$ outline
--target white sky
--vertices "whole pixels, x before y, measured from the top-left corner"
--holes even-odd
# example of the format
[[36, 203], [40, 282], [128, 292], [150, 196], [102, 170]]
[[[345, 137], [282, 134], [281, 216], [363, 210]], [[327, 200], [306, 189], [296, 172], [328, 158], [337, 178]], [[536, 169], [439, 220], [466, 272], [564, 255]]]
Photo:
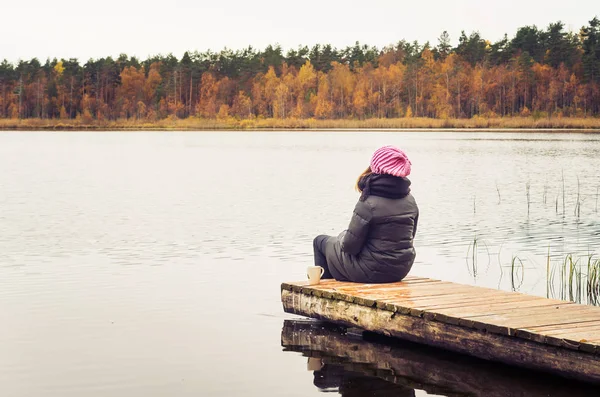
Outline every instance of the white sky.
[[239, 49], [252, 45], [255, 49], [262, 49], [269, 44], [281, 44], [285, 51], [303, 45], [311, 46], [317, 43], [329, 43], [339, 48], [359, 42], [380, 47], [405, 39], [422, 43], [428, 40], [434, 45], [442, 31], [447, 30], [455, 45], [462, 29], [468, 34], [478, 30], [483, 37], [494, 42], [507, 33], [511, 38], [519, 26], [534, 25], [545, 29], [550, 22], [564, 21], [567, 30], [577, 31], [595, 16], [600, 16], [599, 0], [513, 0], [491, 1], [469, 0], [362, 0], [301, 0], [297, 1], [273, 0], [213, 0], [209, 1], [177, 0], [158, 1], [120, 0], [0, 0], [0, 58], [14, 62], [36, 57], [43, 62], [46, 58], [77, 58], [84, 63], [90, 58], [115, 57], [123, 53], [143, 59], [150, 55], [172, 53], [179, 58], [186, 51], [220, 50], [224, 48]]

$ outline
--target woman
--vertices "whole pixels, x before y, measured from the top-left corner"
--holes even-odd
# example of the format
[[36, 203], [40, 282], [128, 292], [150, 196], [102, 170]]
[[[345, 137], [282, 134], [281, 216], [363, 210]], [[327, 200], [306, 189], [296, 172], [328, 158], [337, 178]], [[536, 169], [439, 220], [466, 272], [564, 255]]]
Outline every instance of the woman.
[[365, 283], [384, 283], [401, 281], [409, 272], [415, 259], [416, 253], [412, 242], [416, 234], [419, 211], [415, 200], [410, 193], [410, 181], [406, 178], [411, 172], [411, 163], [404, 152], [392, 146], [384, 146], [375, 151], [372, 156], [370, 166], [358, 179], [356, 186], [361, 195], [355, 207], [348, 229], [336, 237], [324, 235], [317, 236], [313, 243], [314, 247], [315, 265], [325, 268], [323, 278], [334, 278], [339, 281], [345, 281]]

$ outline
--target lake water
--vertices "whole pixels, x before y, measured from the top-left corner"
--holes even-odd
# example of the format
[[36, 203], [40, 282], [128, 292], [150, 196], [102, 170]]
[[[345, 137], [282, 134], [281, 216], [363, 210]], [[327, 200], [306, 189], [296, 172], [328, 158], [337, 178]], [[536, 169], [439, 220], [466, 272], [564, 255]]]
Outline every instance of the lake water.
[[[387, 143], [405, 149], [413, 164], [412, 190], [421, 212], [416, 244], [418, 257], [411, 274], [544, 296], [566, 294], [560, 286], [560, 269], [569, 253], [578, 266], [587, 263], [589, 253], [600, 253], [600, 218], [597, 207], [600, 182], [600, 135], [575, 133], [341, 132], [65, 132], [0, 132], [0, 387], [4, 397], [57, 396], [315, 396], [320, 393], [314, 372], [307, 370], [307, 359], [324, 353], [314, 341], [283, 343], [303, 334], [292, 321], [299, 318], [282, 313], [279, 284], [305, 278], [305, 267], [312, 262], [312, 237], [324, 233], [336, 234], [346, 227], [357, 197], [352, 185], [376, 148]], [[411, 381], [384, 379], [359, 368], [350, 369], [333, 361], [333, 388], [351, 396], [338, 380], [352, 377], [357, 390], [378, 395], [485, 395], [485, 380], [501, 370], [467, 362], [462, 368], [483, 381], [448, 387], [437, 377], [415, 372]], [[513, 395], [562, 395], [560, 390], [521, 384], [514, 374], [508, 377], [495, 376], [494, 381]], [[445, 371], [438, 353], [412, 346], [409, 353], [413, 363], [428, 363], [432, 371]], [[360, 343], [374, 361], [384, 360], [379, 344]], [[311, 333], [344, 346], [345, 334]], [[556, 287], [548, 288], [546, 263], [549, 253]], [[589, 301], [584, 291], [573, 298]], [[326, 352], [329, 358], [337, 356], [336, 349]], [[521, 377], [531, 379], [530, 373], [520, 371]]]

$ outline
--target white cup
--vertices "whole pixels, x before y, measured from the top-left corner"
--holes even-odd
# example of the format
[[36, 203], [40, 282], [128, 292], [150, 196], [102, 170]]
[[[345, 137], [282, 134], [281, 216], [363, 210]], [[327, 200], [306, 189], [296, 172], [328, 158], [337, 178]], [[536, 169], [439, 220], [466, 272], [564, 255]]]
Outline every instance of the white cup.
[[307, 269], [307, 276], [309, 281], [309, 285], [315, 285], [320, 283], [320, 280], [324, 272], [324, 268], [319, 266], [309, 266]]

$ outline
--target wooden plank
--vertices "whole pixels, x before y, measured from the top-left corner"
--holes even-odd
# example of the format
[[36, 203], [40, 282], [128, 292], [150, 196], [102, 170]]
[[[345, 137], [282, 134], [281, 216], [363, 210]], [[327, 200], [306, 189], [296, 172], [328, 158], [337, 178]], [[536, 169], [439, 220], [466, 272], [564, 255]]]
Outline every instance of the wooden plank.
[[[475, 307], [484, 303], [480, 300], [476, 300], [470, 295], [456, 294], [458, 295], [450, 295], [430, 297], [423, 299], [419, 298], [411, 299], [404, 299], [397, 297], [392, 297], [380, 300], [385, 302], [394, 303], [398, 305], [414, 308], [419, 308], [424, 310], [432, 308], [461, 307]], [[521, 298], [508, 296], [502, 297], [498, 297], [491, 295], [481, 294], [480, 296], [487, 299], [501, 300], [505, 303], [508, 302], [521, 301]]]
[[[365, 288], [363, 285], [343, 285], [333, 288], [329, 286], [304, 287], [300, 290], [306, 293], [310, 293], [314, 295], [350, 301], [364, 301], [369, 303], [366, 305], [372, 305], [375, 299], [378, 299], [383, 296], [398, 296], [406, 299], [410, 296], [417, 294], [419, 298], [427, 296], [449, 295], [453, 292], [457, 291], [456, 285], [437, 283], [442, 285], [431, 287], [423, 287], [421, 284], [417, 287], [406, 285], [396, 285], [392, 287], [388, 287], [370, 288], [368, 284]], [[449, 286], [449, 290], [444, 288]]]
[[[335, 288], [337, 291], [351, 293], [383, 292], [405, 291], [409, 291], [413, 292], [420, 291], [422, 292], [430, 290], [436, 290], [446, 288], [457, 288], [456, 285], [448, 282], [436, 281], [438, 282], [410, 284], [406, 283], [382, 284], [361, 284], [347, 285], [345, 284]], [[318, 284], [317, 289], [322, 288]]]
[[[466, 300], [462, 300], [443, 302], [431, 302], [424, 303], [418, 301], [414, 303], [408, 302], [395, 303], [397, 307], [410, 307], [409, 311], [411, 315], [433, 318], [437, 315], [438, 311], [443, 309], [466, 310], [486, 304], [481, 300], [468, 299]], [[518, 296], [501, 296], [503, 297], [496, 298], [497, 302], [508, 303], [515, 303], [533, 298], [522, 298]], [[441, 316], [435, 318], [439, 321], [456, 323], [457, 316], [452, 322], [451, 316]], [[400, 308], [399, 312], [404, 312], [406, 311]]]
[[549, 308], [535, 308], [536, 310], [529, 313], [525, 313], [521, 311], [512, 313], [509, 312], [501, 314], [482, 315], [474, 316], [460, 320], [458, 324], [466, 326], [493, 332], [507, 333], [511, 335], [517, 335], [515, 331], [522, 328], [526, 328], [538, 325], [551, 325], [572, 322], [574, 318], [587, 312], [586, 308], [581, 308], [576, 305], [566, 305], [564, 306], [552, 306]]
[[600, 319], [586, 320], [573, 319], [573, 322], [565, 324], [553, 325], [546, 325], [529, 327], [526, 329], [533, 331], [541, 332], [557, 330], [574, 329], [585, 328], [591, 325], [600, 325]]
[[[343, 293], [351, 295], [356, 295], [368, 293], [388, 293], [392, 291], [409, 291], [413, 292], [416, 288], [424, 288], [424, 284], [418, 284], [420, 287], [415, 287], [414, 285], [402, 284], [397, 285], [391, 284], [364, 284], [333, 282], [328, 280], [313, 286], [308, 285], [308, 282], [294, 283], [284, 283], [284, 289], [299, 291], [303, 291], [310, 294], [320, 291], [325, 291], [333, 293]], [[442, 282], [437, 282], [436, 285], [443, 285]]]
[[[426, 305], [448, 303], [460, 301], [461, 302], [473, 302], [477, 300], [470, 291], [459, 289], [454, 290], [428, 291], [420, 294], [402, 293], [372, 294], [361, 294], [361, 295], [374, 299], [385, 301], [391, 303], [396, 303], [401, 304], [405, 303]], [[478, 294], [479, 297], [485, 297], [489, 299], [500, 299], [494, 292], [485, 291]]]
[[568, 348], [579, 349], [589, 352], [594, 352], [600, 354], [599, 343], [596, 342], [589, 338], [580, 338], [579, 340], [575, 340], [572, 338], [565, 338], [560, 335], [554, 336], [551, 331], [565, 329], [577, 330], [577, 328], [569, 328], [578, 323], [566, 323], [562, 324], [549, 325], [541, 327], [525, 327], [516, 329], [515, 333], [517, 337], [534, 341], [544, 344], [556, 346], [563, 346]]
[[[516, 294], [507, 294], [497, 290], [489, 289], [483, 289], [475, 291], [467, 286], [446, 285], [439, 288], [416, 289], [408, 287], [378, 291], [375, 293], [367, 293], [371, 296], [377, 296], [378, 298], [390, 300], [396, 298], [403, 301], [409, 299], [413, 300], [444, 295], [451, 296], [460, 294], [464, 296], [471, 296], [474, 300], [483, 295], [489, 297], [493, 297], [496, 299], [503, 299], [509, 297], [522, 297], [522, 295]], [[362, 294], [365, 292], [360, 292], [356, 292]]]
[[526, 299], [518, 300], [519, 304], [515, 305], [515, 300], [510, 300], [506, 302], [483, 302], [468, 307], [450, 308], [442, 308], [436, 309], [437, 313], [442, 314], [459, 316], [463, 318], [467, 318], [475, 316], [497, 314], [503, 314], [512, 312], [518, 310], [528, 309], [534, 307], [555, 307], [561, 305], [571, 305], [571, 302], [558, 301], [554, 302], [543, 298], [532, 297], [531, 299]]
[[600, 329], [600, 322], [596, 321], [588, 321], [590, 322], [580, 323], [575, 326], [566, 326], [563, 324], [555, 326], [554, 330], [551, 325], [545, 328], [540, 329], [536, 329], [537, 332], [542, 332], [548, 334], [553, 334], [574, 332], [578, 332], [584, 330], [589, 330]]
[[559, 305], [570, 305], [573, 303], [565, 302], [558, 303], [547, 302], [543, 299], [532, 299], [530, 300], [518, 301], [518, 306], [517, 308], [514, 301], [490, 304], [485, 304], [466, 307], [459, 307], [437, 308], [435, 310], [427, 311], [423, 314], [423, 318], [445, 322], [457, 325], [461, 323], [467, 326], [473, 327], [473, 325], [469, 325], [468, 320], [475, 319], [482, 315], [503, 314], [512, 313], [517, 311], [521, 312], [525, 309], [535, 307], [555, 307]]
[[563, 335], [545, 335], [544, 342], [547, 344], [562, 347], [564, 346], [585, 351], [597, 352], [600, 347], [600, 343], [592, 339], [587, 338], [598, 338], [598, 332], [593, 333], [585, 332], [586, 333]]
[[[466, 302], [470, 301], [468, 294], [473, 289], [450, 283], [439, 283], [435, 286], [419, 287], [416, 288], [408, 285], [396, 285], [390, 284], [386, 287], [370, 288], [372, 287], [361, 285], [349, 285], [345, 284], [334, 288], [325, 288], [325, 286], [307, 287], [301, 290], [308, 293], [309, 289], [314, 295], [351, 301], [355, 301], [349, 297], [358, 298], [365, 298], [369, 305], [373, 305], [373, 300], [388, 299], [393, 297], [403, 301], [408, 299], [417, 300], [424, 300], [428, 297], [444, 296], [445, 295], [453, 299], [460, 294]], [[529, 297], [514, 293], [507, 293], [491, 289], [482, 289], [477, 292], [477, 297], [485, 296], [489, 296], [490, 298], [507, 300], [512, 299], [530, 299]]]
[[340, 300], [324, 299], [291, 291], [284, 291], [282, 293], [282, 303], [286, 312], [329, 321], [381, 333], [470, 355], [488, 360], [492, 360], [539, 370], [549, 371], [569, 377], [600, 383], [600, 359], [598, 355], [580, 350], [542, 344], [527, 340], [429, 320], [423, 318], [393, 313], [373, 307], [367, 307]]
[[[478, 329], [496, 333], [510, 335], [514, 334], [515, 329], [525, 325], [531, 325], [539, 316], [551, 316], [556, 319], [558, 308], [563, 306], [545, 306], [532, 307], [519, 311], [515, 310], [514, 312], [506, 311], [501, 314], [483, 315], [479, 315], [464, 317], [457, 315], [452, 317], [447, 315], [439, 317], [437, 309], [433, 309], [431, 317], [442, 321], [460, 325], [465, 327]], [[515, 301], [515, 306], [521, 302]], [[423, 315], [427, 318], [429, 316]], [[536, 322], [533, 324], [540, 324]]]
[[595, 313], [590, 311], [588, 307], [572, 304], [574, 305], [559, 305], [547, 307], [534, 307], [529, 310], [507, 312], [499, 314], [491, 314], [471, 316], [467, 319], [479, 322], [486, 322], [492, 324], [503, 324], [508, 326], [521, 328], [545, 325], [551, 325], [565, 323], [571, 323], [575, 319], [580, 319], [589, 318], [585, 315], [592, 315], [591, 319], [598, 318], [598, 316], [594, 317]]
[[484, 293], [481, 293], [476, 297], [470, 294], [466, 296], [461, 297], [461, 299], [439, 299], [438, 301], [430, 300], [427, 302], [417, 301], [422, 304], [421, 308], [431, 310], [435, 309], [452, 308], [464, 308], [475, 307], [488, 304], [491, 302], [501, 303], [514, 302], [520, 302], [537, 299], [534, 297], [508, 296], [496, 296], [492, 294], [489, 295]]
[[559, 336], [565, 339], [576, 340], [586, 339], [587, 340], [594, 340], [600, 338], [600, 327], [596, 326], [591, 327], [587, 328], [569, 329], [549, 331], [541, 331], [539, 332], [549, 336]]

